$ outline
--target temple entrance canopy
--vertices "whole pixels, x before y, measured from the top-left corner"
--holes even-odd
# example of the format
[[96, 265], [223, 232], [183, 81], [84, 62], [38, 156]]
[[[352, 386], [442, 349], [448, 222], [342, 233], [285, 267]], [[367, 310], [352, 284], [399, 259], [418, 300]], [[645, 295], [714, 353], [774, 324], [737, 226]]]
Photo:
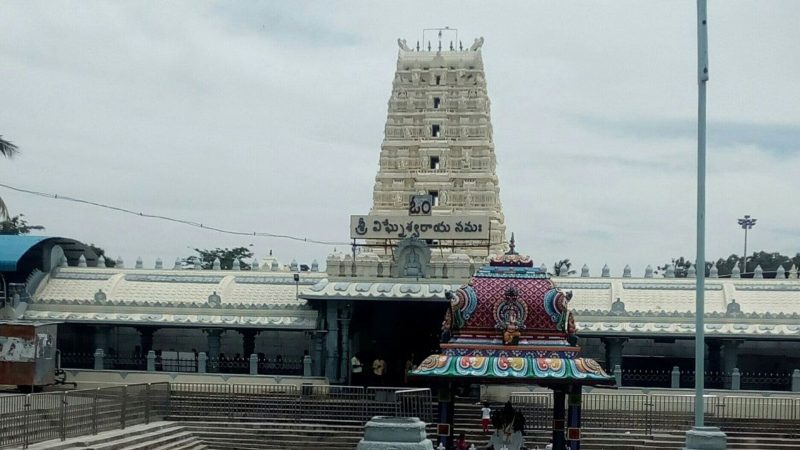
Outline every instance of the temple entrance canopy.
[[[457, 383], [534, 383], [554, 390], [553, 448], [562, 448], [567, 440], [572, 450], [580, 448], [580, 400], [583, 385], [613, 385], [614, 381], [595, 360], [580, 357], [573, 317], [568, 307], [573, 294], [556, 288], [546, 272], [534, 267], [531, 258], [515, 253], [513, 234], [510, 251], [491, 260], [489, 264], [479, 269], [464, 287], [446, 293], [450, 303], [442, 324], [441, 351], [427, 357], [411, 374], [414, 378], [427, 379], [449, 387]], [[447, 405], [440, 405], [440, 422], [449, 422]], [[569, 395], [569, 411], [565, 433], [565, 399]], [[513, 442], [509, 433], [506, 444]]]

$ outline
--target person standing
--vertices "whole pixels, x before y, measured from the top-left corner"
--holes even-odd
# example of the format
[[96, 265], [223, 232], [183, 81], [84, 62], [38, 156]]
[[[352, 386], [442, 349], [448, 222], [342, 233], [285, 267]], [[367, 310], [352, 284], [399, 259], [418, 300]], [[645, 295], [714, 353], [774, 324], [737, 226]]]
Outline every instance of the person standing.
[[491, 423], [491, 409], [488, 402], [484, 402], [481, 411], [481, 423], [483, 430], [484, 434], [489, 434], [489, 427]]
[[384, 378], [386, 370], [386, 364], [382, 357], [383, 356], [378, 356], [373, 362], [372, 366], [373, 374], [375, 380], [375, 384], [378, 386], [384, 385]]
[[360, 354], [356, 353], [351, 359], [350, 363], [351, 365], [351, 385], [358, 386], [364, 384], [363, 377], [363, 365], [360, 359]]

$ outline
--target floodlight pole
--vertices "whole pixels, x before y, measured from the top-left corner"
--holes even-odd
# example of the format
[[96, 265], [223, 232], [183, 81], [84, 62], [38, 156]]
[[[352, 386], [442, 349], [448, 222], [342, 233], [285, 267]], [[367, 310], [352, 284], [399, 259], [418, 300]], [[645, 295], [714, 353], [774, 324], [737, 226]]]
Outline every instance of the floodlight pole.
[[697, 0], [698, 31], [698, 133], [697, 196], [697, 234], [695, 268], [696, 266], [696, 329], [695, 352], [695, 427], [704, 427], [704, 361], [705, 353], [704, 330], [704, 296], [705, 274], [705, 243], [706, 143], [706, 84], [709, 78], [708, 67], [707, 4], [707, 0]]

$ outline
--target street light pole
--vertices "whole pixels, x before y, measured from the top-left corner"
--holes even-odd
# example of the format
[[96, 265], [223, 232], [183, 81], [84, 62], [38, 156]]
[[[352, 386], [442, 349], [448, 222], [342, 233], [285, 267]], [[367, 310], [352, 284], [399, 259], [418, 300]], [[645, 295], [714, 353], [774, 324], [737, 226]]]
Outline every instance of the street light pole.
[[752, 219], [750, 215], [746, 215], [742, 218], [738, 219], [738, 224], [743, 228], [745, 232], [744, 243], [744, 251], [742, 259], [742, 276], [746, 273], [747, 244], [748, 230], [752, 228], [756, 223], [757, 219], [753, 218]]

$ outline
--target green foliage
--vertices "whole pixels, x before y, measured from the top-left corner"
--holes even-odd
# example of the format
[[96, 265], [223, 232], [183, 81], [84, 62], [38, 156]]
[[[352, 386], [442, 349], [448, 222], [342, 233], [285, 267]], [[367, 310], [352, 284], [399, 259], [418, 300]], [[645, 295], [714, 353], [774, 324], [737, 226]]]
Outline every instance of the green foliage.
[[[11, 158], [12, 157], [19, 152], [17, 146], [10, 142], [2, 138], [2, 135], [0, 135], [0, 156]], [[5, 219], [6, 221], [10, 219], [6, 205], [0, 197], [0, 219]], [[26, 234], [24, 233], [2, 233], [5, 234]]]
[[552, 275], [557, 276], [562, 276], [561, 271], [562, 264], [567, 269], [567, 273], [562, 275], [572, 275], [576, 273], [576, 271], [571, 269], [572, 265], [569, 258], [554, 262]]
[[20, 214], [0, 222], [0, 235], [21, 235], [28, 234], [34, 230], [44, 230], [46, 227], [39, 225], [29, 225], [23, 214]]
[[226, 270], [232, 269], [234, 259], [239, 259], [241, 270], [251, 270], [250, 264], [241, 260], [250, 258], [254, 255], [247, 247], [237, 247], [232, 249], [224, 248], [226, 249], [217, 248], [213, 250], [194, 248], [198, 255], [193, 255], [184, 259], [184, 264], [194, 266], [198, 264], [205, 270], [212, 269], [214, 260], [218, 258], [220, 261], [221, 269]]
[[[789, 271], [793, 265], [800, 270], [800, 252], [793, 257], [783, 255], [778, 252], [774, 252], [758, 251], [747, 257], [746, 270], [741, 276], [744, 278], [752, 278], [756, 267], [760, 265], [763, 271], [764, 278], [775, 278], [778, 267], [783, 266], [784, 270]], [[738, 267], [741, 272], [742, 267], [741, 257], [736, 254], [732, 254], [726, 258], [719, 258], [714, 262], [706, 262], [705, 267], [707, 276], [713, 264], [717, 268], [719, 277], [730, 277], [734, 267]], [[678, 278], [686, 277], [691, 262], [682, 257], [676, 259], [672, 259], [672, 263], [675, 267], [675, 277]], [[659, 271], [666, 271], [666, 264], [658, 267]]]
[[668, 265], [672, 265], [675, 271], [675, 278], [684, 278], [688, 276], [688, 270], [692, 265], [691, 261], [688, 260], [683, 257], [680, 257], [676, 259], [673, 258], [670, 264], [666, 264], [662, 266], [657, 266], [657, 270], [665, 273]]
[[116, 261], [112, 258], [108, 258], [106, 254], [105, 250], [90, 243], [89, 249], [94, 252], [97, 257], [103, 256], [105, 260], [106, 267], [116, 267]]

